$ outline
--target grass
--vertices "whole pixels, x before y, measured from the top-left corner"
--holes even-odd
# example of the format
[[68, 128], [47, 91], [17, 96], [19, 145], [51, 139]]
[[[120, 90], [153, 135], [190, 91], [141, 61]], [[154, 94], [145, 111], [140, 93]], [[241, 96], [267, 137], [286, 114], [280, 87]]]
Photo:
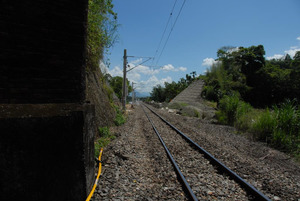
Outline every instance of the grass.
[[95, 145], [94, 143], [95, 147], [95, 157], [97, 158], [99, 154], [100, 150], [100, 148], [103, 148], [107, 146], [110, 142], [116, 138], [113, 134], [111, 134], [108, 127], [100, 127], [98, 131], [99, 131], [99, 134], [100, 138], [96, 140]]
[[[107, 126], [103, 127], [99, 127], [98, 132], [100, 137], [96, 140], [94, 144], [95, 152], [95, 157], [98, 157], [100, 150], [100, 148], [103, 148], [107, 146], [110, 142], [116, 138], [112, 133], [110, 133], [109, 127], [105, 127]], [[126, 121], [126, 119], [121, 109], [118, 109], [120, 108], [113, 104], [112, 103], [112, 108], [113, 106], [116, 112], [116, 116], [114, 122], [116, 126], [119, 126], [125, 123]]]
[[122, 111], [122, 110], [115, 106], [116, 114], [116, 116], [114, 122], [116, 126], [119, 126], [125, 123], [126, 121], [126, 119]]
[[273, 147], [286, 152], [290, 153], [299, 158], [300, 158], [300, 111], [297, 106], [295, 101], [287, 100], [281, 104], [273, 106], [273, 111], [268, 108], [263, 110], [254, 109], [249, 104], [242, 101], [236, 96], [224, 96], [220, 101], [219, 110], [216, 114], [219, 122], [224, 124], [233, 125], [239, 130], [246, 131], [252, 133], [256, 140], [267, 142]]

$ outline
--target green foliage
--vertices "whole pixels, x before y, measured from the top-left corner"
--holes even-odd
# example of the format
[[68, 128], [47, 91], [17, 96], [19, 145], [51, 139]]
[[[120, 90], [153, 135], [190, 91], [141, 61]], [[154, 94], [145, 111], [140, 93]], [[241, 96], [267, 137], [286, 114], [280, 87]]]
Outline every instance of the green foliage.
[[191, 76], [187, 74], [186, 75], [186, 79], [182, 78], [177, 83], [173, 81], [172, 83], [165, 82], [164, 84], [165, 86], [158, 85], [154, 87], [153, 88], [151, 93], [150, 94], [150, 98], [155, 101], [158, 102], [169, 102], [174, 98], [182, 91], [190, 85], [196, 78], [196, 73], [195, 71], [191, 73], [190, 72]]
[[105, 49], [111, 47], [116, 41], [117, 37], [116, 33], [118, 25], [117, 24], [117, 14], [113, 11], [113, 7], [112, 0], [89, 0], [88, 17], [87, 40], [87, 67], [92, 70], [99, 67], [99, 61], [103, 58], [103, 54]]
[[243, 119], [243, 121], [248, 113], [253, 109], [251, 105], [243, 101], [241, 101], [238, 94], [233, 94], [230, 96], [225, 96], [220, 100], [219, 105], [219, 111], [217, 111], [216, 116], [220, 123], [221, 123], [243, 128], [244, 126], [242, 121], [240, 120]]
[[269, 139], [271, 139], [272, 135], [276, 122], [274, 112], [270, 111], [267, 107], [267, 109], [258, 114], [258, 115], [251, 126], [251, 130], [254, 134], [255, 133], [257, 139], [262, 141], [266, 141]]
[[252, 46], [247, 48], [243, 47], [236, 48], [232, 47], [223, 47], [219, 49], [217, 54], [218, 58], [218, 62], [211, 67], [203, 78], [206, 84], [202, 94], [207, 100], [219, 101], [224, 95], [228, 95], [234, 91], [238, 91], [242, 99], [256, 107], [266, 107], [283, 102], [285, 98], [292, 99], [296, 98], [300, 101], [300, 52], [297, 52], [293, 59], [288, 55], [281, 59], [265, 60], [264, 56], [265, 52], [262, 45]]
[[99, 127], [99, 135], [102, 137], [108, 137], [110, 135], [109, 128], [107, 127]]
[[[108, 80], [109, 83], [115, 93], [120, 100], [122, 97], [123, 81], [123, 77], [117, 76], [113, 77], [109, 77]], [[129, 79], [126, 79], [127, 83], [128, 92], [129, 94], [132, 90], [132, 88], [129, 81], [127, 80]]]
[[234, 96], [225, 96], [220, 100], [219, 105], [219, 110], [216, 114], [217, 117], [219, 121], [220, 122], [224, 124], [233, 125], [236, 119], [237, 110], [239, 105], [239, 101], [240, 101], [237, 95], [232, 95]]
[[207, 85], [209, 86], [204, 86], [201, 96], [207, 100], [212, 101], [213, 101], [217, 102], [219, 99], [219, 90], [215, 89], [215, 87], [211, 86]]
[[283, 149], [299, 151], [300, 139], [300, 111], [296, 109], [295, 103], [296, 102], [292, 101], [287, 100], [287, 101], [283, 103], [278, 107], [276, 106], [274, 109], [275, 113], [276, 123], [273, 132], [273, 137], [272, 141], [275, 146]]
[[254, 134], [256, 139], [266, 142], [270, 143], [273, 147], [292, 153], [295, 155], [300, 155], [300, 112], [295, 103], [296, 102], [287, 100], [278, 106], [273, 106], [274, 110], [269, 110], [268, 108], [264, 110], [253, 110], [255, 109], [245, 110], [241, 116], [237, 115], [235, 126], [240, 129], [249, 131]]
[[115, 105], [116, 115], [114, 122], [116, 126], [119, 126], [125, 123], [126, 121], [126, 119], [122, 111], [123, 110], [121, 110], [116, 106]]
[[164, 102], [166, 99], [165, 93], [165, 89], [160, 85], [155, 86], [157, 87], [153, 87], [152, 92], [150, 94], [151, 99], [157, 102]]
[[99, 134], [100, 138], [94, 143], [95, 149], [95, 157], [97, 158], [99, 155], [100, 149], [106, 147], [111, 141], [115, 139], [115, 136], [111, 134], [108, 127], [100, 127], [99, 130]]

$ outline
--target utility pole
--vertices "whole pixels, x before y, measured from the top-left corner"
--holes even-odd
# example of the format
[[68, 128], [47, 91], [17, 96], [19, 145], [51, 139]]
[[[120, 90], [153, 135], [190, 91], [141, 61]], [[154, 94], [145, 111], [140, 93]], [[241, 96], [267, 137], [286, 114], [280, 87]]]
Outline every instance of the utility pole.
[[127, 69], [126, 71], [127, 61], [127, 50], [125, 49], [124, 48], [123, 64], [123, 88], [122, 93], [123, 91], [122, 96], [122, 103], [123, 109], [125, 112], [126, 107], [125, 109], [126, 105], [126, 75]]
[[132, 104], [134, 104], [135, 93], [134, 90], [134, 84], [137, 84], [133, 82], [132, 83]]
[[139, 57], [142, 58], [147, 58], [147, 60], [142, 62], [142, 63], [139, 64], [134, 67], [131, 67], [133, 68], [127, 70], [127, 58], [130, 57], [137, 57], [135, 56], [127, 56], [127, 50], [125, 49], [124, 48], [123, 65], [123, 78], [122, 95], [122, 105], [124, 112], [126, 109], [126, 100], [128, 89], [127, 91], [126, 73], [128, 72], [139, 66], [148, 61], [153, 58], [151, 57]]

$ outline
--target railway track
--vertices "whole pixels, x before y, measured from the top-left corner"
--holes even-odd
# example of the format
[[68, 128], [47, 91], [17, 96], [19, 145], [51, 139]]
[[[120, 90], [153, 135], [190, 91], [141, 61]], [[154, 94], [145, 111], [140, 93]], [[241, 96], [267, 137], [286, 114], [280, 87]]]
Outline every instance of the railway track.
[[167, 121], [148, 106], [142, 103], [142, 108], [151, 124], [160, 141], [164, 147], [167, 154], [174, 167], [177, 175], [185, 190], [187, 196], [191, 200], [260, 200], [271, 200], [255, 188], [215, 158], [209, 153], [193, 141], [183, 133]]

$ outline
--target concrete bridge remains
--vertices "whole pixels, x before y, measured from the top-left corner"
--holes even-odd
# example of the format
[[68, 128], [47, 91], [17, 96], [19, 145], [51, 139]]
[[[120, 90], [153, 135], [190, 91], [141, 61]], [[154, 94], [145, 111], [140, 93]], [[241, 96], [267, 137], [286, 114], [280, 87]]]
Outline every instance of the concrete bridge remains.
[[22, 1], [0, 0], [0, 7], [0, 200], [57, 200], [85, 200], [94, 180], [94, 153], [93, 142], [95, 130], [94, 121], [94, 105], [85, 104], [85, 59], [87, 16], [88, 0], [80, 0], [76, 1], [68, 0], [51, 1], [47, 0]]

